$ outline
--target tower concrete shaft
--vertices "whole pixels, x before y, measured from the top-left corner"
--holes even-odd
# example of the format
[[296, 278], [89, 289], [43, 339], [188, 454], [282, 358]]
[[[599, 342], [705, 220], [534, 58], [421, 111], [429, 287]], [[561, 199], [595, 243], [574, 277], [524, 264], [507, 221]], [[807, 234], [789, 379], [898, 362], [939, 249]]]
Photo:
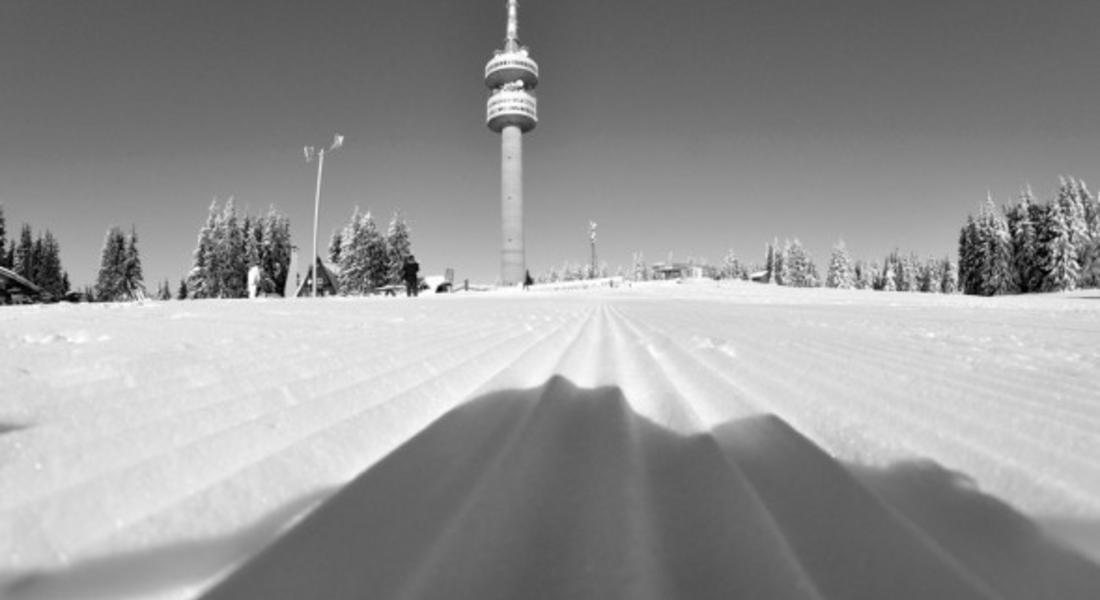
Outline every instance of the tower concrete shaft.
[[512, 285], [523, 282], [526, 275], [523, 217], [522, 154], [522, 131], [518, 126], [510, 125], [501, 130], [502, 150], [501, 181], [502, 223], [501, 278], [503, 285]]
[[538, 65], [529, 55], [528, 49], [519, 44], [518, 31], [517, 0], [508, 0], [506, 36], [503, 49], [496, 51], [485, 67], [485, 83], [491, 91], [487, 104], [486, 121], [491, 131], [502, 134], [501, 200], [502, 218], [501, 281], [503, 285], [514, 285], [523, 282], [526, 274], [523, 217], [522, 160], [522, 135], [532, 130], [537, 123], [537, 104], [535, 96], [530, 92], [538, 85]]

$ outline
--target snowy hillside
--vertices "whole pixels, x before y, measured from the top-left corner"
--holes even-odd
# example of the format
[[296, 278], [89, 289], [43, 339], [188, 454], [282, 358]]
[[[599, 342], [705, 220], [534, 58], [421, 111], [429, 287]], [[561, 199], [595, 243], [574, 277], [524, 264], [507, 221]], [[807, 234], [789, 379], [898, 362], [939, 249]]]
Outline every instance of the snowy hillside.
[[398, 298], [181, 302], [17, 307], [0, 309], [0, 598], [192, 598], [245, 559], [258, 556], [210, 597], [352, 597], [367, 586], [375, 597], [555, 597], [966, 598], [1096, 598], [1100, 574], [1100, 293], [990, 298], [697, 283], [582, 290], [480, 293]]

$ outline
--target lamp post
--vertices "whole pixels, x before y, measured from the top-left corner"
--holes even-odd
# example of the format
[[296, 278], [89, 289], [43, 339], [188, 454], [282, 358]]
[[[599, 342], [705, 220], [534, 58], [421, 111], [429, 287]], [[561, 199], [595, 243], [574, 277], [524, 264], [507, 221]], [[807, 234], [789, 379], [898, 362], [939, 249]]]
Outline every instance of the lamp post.
[[598, 272], [596, 246], [596, 239], [597, 235], [596, 233], [597, 223], [593, 221], [590, 221], [589, 226], [589, 231], [591, 254], [591, 261], [590, 278], [594, 279], [598, 277]]
[[[310, 267], [312, 271], [311, 282], [311, 297], [317, 297], [317, 244], [319, 209], [321, 186], [324, 158], [327, 149], [322, 147], [319, 151], [312, 146], [305, 146], [304, 152], [307, 163], [312, 161], [316, 157], [318, 162], [315, 199], [315, 205], [313, 227], [312, 262]], [[342, 146], [344, 137], [335, 133], [333, 141], [327, 152], [335, 151]]]

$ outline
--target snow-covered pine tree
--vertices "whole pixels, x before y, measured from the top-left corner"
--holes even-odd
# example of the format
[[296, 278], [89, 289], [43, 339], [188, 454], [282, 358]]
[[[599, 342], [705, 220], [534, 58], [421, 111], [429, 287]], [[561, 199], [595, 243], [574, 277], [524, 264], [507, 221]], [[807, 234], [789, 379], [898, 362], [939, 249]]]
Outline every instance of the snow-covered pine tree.
[[1057, 198], [1057, 203], [1063, 214], [1069, 235], [1069, 241], [1077, 255], [1079, 263], [1087, 249], [1090, 241], [1084, 203], [1080, 195], [1080, 186], [1073, 176], [1066, 178], [1061, 178]]
[[328, 258], [329, 262], [335, 265], [340, 265], [341, 251], [343, 242], [342, 237], [342, 233], [340, 229], [334, 229], [328, 246]]
[[246, 215], [243, 224], [242, 231], [244, 239], [244, 261], [246, 281], [246, 289], [247, 287], [247, 274], [251, 267], [260, 265], [260, 249], [262, 242], [262, 230], [258, 223], [254, 222], [250, 215]]
[[729, 249], [723, 259], [723, 263], [720, 276], [726, 279], [741, 279], [744, 268], [733, 250]]
[[1032, 280], [1029, 285], [1034, 292], [1044, 292], [1051, 267], [1051, 251], [1055, 234], [1055, 214], [1058, 210], [1056, 204], [1036, 204], [1031, 205], [1031, 219], [1035, 229], [1035, 254], [1032, 260]]
[[95, 287], [95, 296], [97, 300], [107, 302], [127, 299], [125, 293], [123, 268], [125, 264], [126, 250], [125, 236], [118, 227], [112, 227], [106, 232], [103, 248], [101, 254], [101, 262]]
[[145, 297], [145, 289], [143, 277], [143, 270], [137, 245], [138, 239], [136, 228], [132, 226], [130, 234], [126, 237], [124, 245], [123, 263], [121, 269], [123, 287], [128, 299], [136, 299]]
[[962, 291], [967, 294], [975, 294], [977, 287], [975, 283], [977, 279], [977, 225], [973, 215], [968, 214], [966, 224], [960, 229], [958, 256], [958, 278]]
[[896, 280], [895, 261], [887, 259], [884, 266], [882, 290], [892, 292], [898, 290]]
[[804, 287], [820, 287], [822, 284], [822, 279], [820, 276], [816, 263], [813, 259], [812, 255], [807, 250], [806, 255], [806, 263], [807, 267], [806, 271], [806, 275], [804, 279]]
[[220, 228], [219, 243], [217, 247], [221, 265], [224, 269], [220, 274], [223, 284], [224, 297], [231, 298], [241, 298], [247, 296], [247, 271], [245, 243], [245, 236], [235, 208], [234, 199], [231, 195], [224, 205], [219, 224]]
[[936, 259], [929, 257], [918, 265], [917, 286], [919, 291], [923, 293], [936, 293], [940, 292], [941, 282], [942, 277], [940, 273], [941, 263]]
[[1032, 221], [1032, 205], [1034, 198], [1029, 185], [1021, 190], [1019, 202], [1010, 213], [1009, 221], [1011, 237], [1012, 261], [1016, 284], [1020, 292], [1026, 292], [1036, 291], [1035, 281], [1036, 235], [1035, 227]]
[[920, 282], [919, 282], [921, 266], [920, 258], [913, 252], [902, 258], [905, 273], [904, 277], [905, 281], [905, 291], [912, 292], [920, 292]]
[[400, 285], [404, 280], [404, 265], [407, 258], [412, 255], [410, 233], [407, 223], [400, 213], [395, 211], [388, 226], [385, 239], [387, 258], [387, 274], [386, 281], [388, 285]]
[[791, 240], [785, 240], [783, 246], [777, 249], [774, 254], [773, 261], [775, 276], [775, 282], [779, 285], [784, 286], [791, 285], [790, 251], [791, 247]]
[[187, 276], [187, 285], [192, 298], [205, 298], [218, 297], [221, 292], [219, 283], [216, 277], [219, 268], [217, 264], [216, 247], [217, 211], [217, 202], [216, 197], [209, 206], [207, 220], [199, 232], [196, 246], [192, 256], [192, 267]]
[[384, 287], [388, 283], [389, 269], [386, 237], [379, 230], [369, 211], [364, 216], [362, 227], [364, 233], [367, 281], [369, 286], [374, 289]]
[[986, 208], [987, 218], [986, 252], [983, 275], [984, 287], [983, 294], [988, 295], [996, 295], [1014, 293], [1017, 289], [1013, 264], [1011, 238], [1005, 217], [992, 203], [991, 197]]
[[940, 271], [941, 275], [940, 291], [945, 294], [953, 294], [958, 292], [959, 279], [958, 265], [953, 263], [949, 257], [944, 257]]
[[826, 278], [826, 287], [844, 289], [851, 289], [855, 284], [851, 258], [847, 250], [842, 238], [834, 245]]
[[867, 266], [868, 274], [871, 284], [870, 289], [877, 291], [880, 291], [884, 289], [885, 281], [885, 267], [877, 261], [872, 261]]
[[890, 259], [895, 276], [895, 291], [909, 291], [909, 275], [905, 258], [895, 250]]
[[60, 261], [60, 250], [58, 242], [50, 231], [46, 230], [45, 234], [36, 241], [36, 256], [35, 261], [36, 265], [34, 282], [58, 300], [68, 291]]
[[6, 234], [6, 222], [4, 214], [4, 207], [3, 203], [0, 203], [0, 267], [10, 268], [9, 258], [6, 251], [7, 247]]
[[1078, 194], [1084, 208], [1086, 227], [1089, 239], [1093, 242], [1100, 242], [1100, 200], [1091, 193], [1083, 180], [1079, 180], [1079, 185]]
[[1064, 214], [1057, 206], [1052, 206], [1049, 238], [1046, 251], [1047, 265], [1045, 269], [1046, 275], [1043, 287], [1043, 291], [1071, 291], [1075, 289], [1079, 275], [1079, 267], [1076, 250], [1071, 242], [1070, 230]]
[[778, 284], [778, 278], [777, 251], [778, 245], [778, 241], [776, 237], [772, 243], [766, 246], [765, 264], [766, 276], [766, 282], [770, 284]]
[[186, 300], [188, 297], [188, 289], [186, 280], [181, 278], [178, 288], [176, 296], [176, 300]]
[[262, 270], [265, 284], [270, 286], [270, 290], [281, 294], [285, 288], [288, 276], [292, 252], [292, 247], [289, 218], [277, 211], [272, 205], [262, 220], [260, 249], [259, 254], [260, 266]]
[[1079, 253], [1079, 261], [1081, 269], [1079, 277], [1078, 287], [1100, 287], [1100, 201], [1090, 193], [1084, 180], [1078, 180], [1078, 194], [1084, 210], [1088, 241]]
[[172, 299], [172, 295], [169, 281], [166, 277], [159, 285], [158, 288], [157, 299], [161, 301], [168, 301]]
[[785, 249], [786, 255], [784, 262], [787, 273], [785, 285], [796, 287], [817, 287], [820, 282], [816, 267], [811, 256], [796, 237]]
[[338, 277], [341, 294], [349, 295], [362, 294], [366, 287], [366, 270], [365, 243], [362, 233], [363, 217], [357, 205], [351, 217], [340, 234], [341, 244], [339, 254], [339, 273]]
[[861, 259], [855, 262], [855, 285], [856, 289], [865, 290], [873, 288], [873, 268]]
[[31, 228], [29, 224], [23, 224], [20, 231], [19, 243], [14, 248], [12, 263], [12, 269], [21, 276], [28, 279], [32, 279], [34, 271], [33, 259], [34, 257], [34, 244]]

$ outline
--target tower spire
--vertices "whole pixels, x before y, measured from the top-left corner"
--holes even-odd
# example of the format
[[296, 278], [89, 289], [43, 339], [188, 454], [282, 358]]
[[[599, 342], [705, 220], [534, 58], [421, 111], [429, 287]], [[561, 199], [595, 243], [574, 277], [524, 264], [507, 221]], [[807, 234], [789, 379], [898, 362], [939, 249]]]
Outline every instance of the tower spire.
[[508, 11], [505, 47], [506, 51], [514, 51], [518, 46], [518, 18], [517, 14], [518, 4], [518, 0], [509, 0], [507, 5]]

